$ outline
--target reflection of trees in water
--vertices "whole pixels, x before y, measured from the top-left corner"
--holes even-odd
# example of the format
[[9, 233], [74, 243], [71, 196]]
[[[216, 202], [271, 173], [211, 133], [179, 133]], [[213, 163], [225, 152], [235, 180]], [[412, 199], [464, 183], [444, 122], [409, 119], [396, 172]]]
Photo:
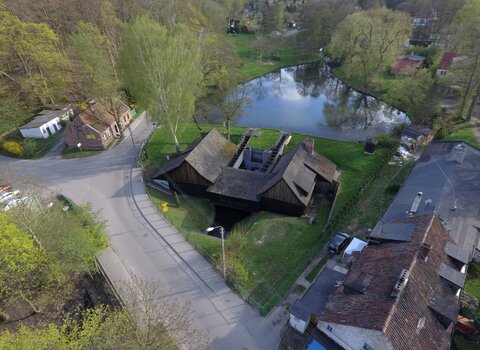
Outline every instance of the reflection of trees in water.
[[272, 73], [269, 74], [258, 78], [254, 80], [249, 83], [247, 83], [251, 85], [251, 96], [250, 94], [251, 99], [256, 101], [259, 102], [263, 100], [268, 96], [268, 92], [265, 86], [264, 87], [264, 82], [269, 79], [269, 77]]
[[394, 112], [391, 108], [387, 110], [386, 106], [377, 100], [367, 95], [350, 90], [350, 92], [337, 95], [337, 98], [325, 103], [323, 111], [327, 125], [334, 127], [339, 127], [345, 129], [361, 129], [365, 130], [372, 126], [387, 120], [390, 121], [394, 119]]
[[314, 63], [295, 67], [289, 70], [291, 73], [295, 82], [296, 82], [296, 87], [298, 94], [304, 97], [308, 96], [317, 97], [323, 93], [324, 87], [325, 82], [327, 82], [331, 75], [329, 69], [321, 62]]

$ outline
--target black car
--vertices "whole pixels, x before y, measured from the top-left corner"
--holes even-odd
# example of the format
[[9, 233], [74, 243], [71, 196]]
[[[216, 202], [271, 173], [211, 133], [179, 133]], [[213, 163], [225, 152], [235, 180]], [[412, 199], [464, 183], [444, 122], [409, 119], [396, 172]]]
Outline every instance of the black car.
[[351, 238], [347, 233], [339, 233], [333, 237], [328, 246], [329, 251], [335, 254], [339, 254], [348, 244], [350, 242]]

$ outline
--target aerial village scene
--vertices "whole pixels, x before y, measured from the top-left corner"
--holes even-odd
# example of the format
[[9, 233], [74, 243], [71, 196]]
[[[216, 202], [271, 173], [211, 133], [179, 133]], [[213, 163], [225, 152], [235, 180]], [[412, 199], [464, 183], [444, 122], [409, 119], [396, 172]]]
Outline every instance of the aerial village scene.
[[480, 350], [480, 0], [0, 0], [0, 350], [153, 350], [200, 349], [231, 350]]

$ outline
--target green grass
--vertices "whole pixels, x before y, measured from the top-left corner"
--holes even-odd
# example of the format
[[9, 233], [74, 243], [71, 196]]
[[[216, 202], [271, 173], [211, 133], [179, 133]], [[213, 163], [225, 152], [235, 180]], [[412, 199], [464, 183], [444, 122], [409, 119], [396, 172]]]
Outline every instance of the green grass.
[[470, 341], [461, 336], [457, 336], [459, 335], [453, 337], [453, 349], [456, 350], [479, 350], [480, 346], [478, 343]]
[[384, 213], [396, 195], [396, 191], [391, 191], [395, 187], [399, 188], [410, 173], [415, 164], [413, 161], [403, 165], [385, 165], [371, 186], [367, 190], [363, 192], [361, 197], [358, 203], [353, 210], [349, 213], [350, 221], [346, 228], [347, 232], [355, 234], [363, 234], [369, 228], [373, 228]]
[[267, 60], [265, 59], [260, 62], [258, 53], [250, 46], [251, 42], [255, 39], [256, 35], [252, 34], [240, 34], [236, 35], [229, 35], [228, 38], [234, 43], [237, 53], [241, 60], [242, 64], [239, 82], [246, 82], [269, 72], [283, 67], [312, 62], [321, 59], [320, 55], [316, 54], [312, 54], [308, 56], [300, 56], [293, 48], [284, 48], [276, 50], [273, 53], [274, 59]]
[[[319, 250], [330, 238], [323, 233], [330, 207], [321, 207], [317, 224], [310, 225], [305, 218], [290, 217], [266, 212], [262, 212], [241, 221], [238, 225], [242, 237], [239, 245], [232, 243], [227, 245], [228, 255], [227, 259], [240, 289], [248, 293], [261, 305], [265, 305], [263, 313], [268, 312], [295, 281]], [[361, 143], [332, 140], [314, 137], [316, 150], [337, 164], [342, 171], [341, 181], [342, 185], [338, 195], [336, 208], [340, 208], [355, 194], [390, 152], [388, 148], [380, 148], [371, 156], [365, 154]], [[154, 133], [146, 147], [149, 158], [143, 162], [153, 172], [167, 162], [166, 156], [175, 153], [175, 145], [167, 129], [161, 128]], [[272, 146], [279, 135], [279, 130], [261, 129], [260, 135], [251, 140], [250, 147], [265, 148]], [[184, 226], [185, 218], [188, 214], [189, 222], [205, 221], [201, 215], [182, 207], [183, 213], [173, 214], [173, 206], [169, 215], [177, 228]], [[193, 124], [187, 124], [178, 136], [183, 149], [200, 135], [198, 128]], [[209, 250], [214, 256], [218, 256], [220, 247], [212, 250], [211, 241], [198, 241], [198, 249], [202, 251]], [[292, 134], [292, 138], [285, 151], [286, 153], [307, 136], [299, 134]], [[231, 127], [236, 140], [247, 128]], [[212, 129], [213, 125], [201, 125], [206, 130]], [[204, 222], [200, 225], [203, 229], [209, 225]], [[216, 127], [219, 131], [224, 132], [224, 127]]]
[[314, 282], [313, 281], [317, 276], [320, 271], [326, 263], [328, 261], [329, 257], [328, 253], [323, 257], [321, 259], [312, 269], [305, 277], [306, 280], [310, 282]]
[[102, 150], [86, 150], [80, 151], [77, 149], [64, 149], [61, 154], [62, 158], [67, 159], [82, 158], [91, 156], [96, 155], [104, 151]]
[[450, 134], [442, 140], [451, 141], [465, 141], [470, 143], [475, 146], [480, 147], [480, 141], [476, 139], [473, 129], [472, 125], [469, 120], [454, 126]]

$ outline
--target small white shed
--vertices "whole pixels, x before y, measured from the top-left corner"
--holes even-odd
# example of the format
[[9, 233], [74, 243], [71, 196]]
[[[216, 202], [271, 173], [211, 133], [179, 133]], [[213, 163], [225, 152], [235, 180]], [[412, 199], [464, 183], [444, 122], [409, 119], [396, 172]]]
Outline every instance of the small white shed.
[[59, 121], [68, 119], [72, 114], [72, 110], [68, 108], [65, 108], [61, 110], [44, 110], [40, 112], [37, 116], [27, 123], [19, 127], [20, 132], [24, 138], [47, 138], [58, 132], [62, 127]]

